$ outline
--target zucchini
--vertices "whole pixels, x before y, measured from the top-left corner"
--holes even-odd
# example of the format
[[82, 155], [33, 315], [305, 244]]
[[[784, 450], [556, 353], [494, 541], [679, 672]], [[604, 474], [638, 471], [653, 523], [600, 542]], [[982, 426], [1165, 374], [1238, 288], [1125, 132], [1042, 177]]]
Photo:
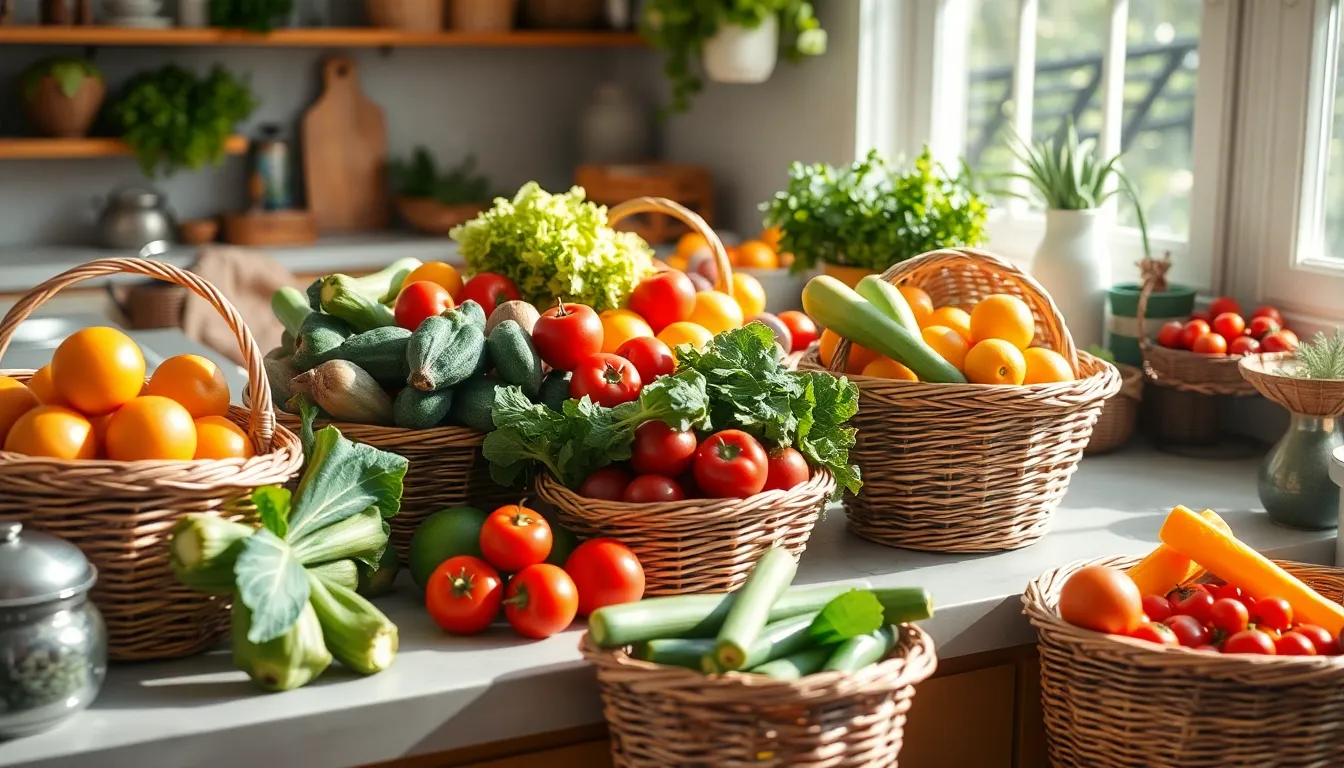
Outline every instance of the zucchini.
[[453, 400], [449, 414], [449, 422], [485, 432], [494, 431], [494, 425], [492, 413], [495, 394], [498, 382], [493, 376], [474, 376], [461, 384], [454, 391]]
[[537, 401], [557, 412], [563, 412], [563, 403], [570, 398], [569, 391], [572, 374], [568, 371], [552, 370], [543, 381]]
[[392, 425], [392, 401], [375, 379], [356, 364], [343, 360], [331, 360], [295, 377], [291, 383], [295, 392], [309, 394], [320, 408], [338, 420], [365, 424]]
[[323, 280], [321, 277], [309, 284], [305, 291], [308, 303], [311, 309], [315, 312], [321, 312], [321, 291]]
[[899, 324], [917, 338], [922, 338], [922, 330], [912, 309], [904, 296], [897, 287], [875, 275], [867, 275], [860, 280], [855, 289], [858, 294], [885, 315]]
[[802, 300], [805, 312], [820, 324], [832, 330], [841, 336], [903, 364], [916, 374], [921, 381], [939, 383], [966, 383], [965, 376], [939, 355], [918, 336], [884, 314], [854, 291], [833, 277], [823, 275], [812, 278], [803, 289]]
[[714, 640], [705, 638], [663, 638], [635, 643], [630, 654], [633, 658], [662, 665], [683, 667], [688, 669], [701, 670], [701, 659], [708, 653], [713, 653]]
[[510, 319], [500, 322], [486, 340], [488, 356], [503, 383], [519, 386], [528, 398], [534, 400], [538, 397], [543, 379], [542, 362], [529, 333], [515, 320]]
[[271, 298], [271, 306], [274, 314], [288, 333], [297, 335], [307, 317], [313, 311], [304, 293], [295, 288], [288, 286], [283, 286], [275, 291]]
[[757, 561], [740, 590], [718, 633], [714, 659], [722, 670], [738, 670], [744, 667], [748, 659], [750, 649], [767, 623], [772, 605], [787, 590], [796, 574], [797, 562], [791, 553], [784, 549], [776, 547], [765, 552]]
[[884, 658], [896, 644], [896, 633], [889, 624], [874, 632], [854, 637], [839, 644], [822, 666], [822, 670], [853, 673]]
[[[659, 638], [715, 638], [738, 593], [681, 595], [645, 599], [635, 602], [599, 608], [588, 617], [588, 630], [590, 636], [599, 647], [612, 648]], [[769, 621], [773, 622], [794, 616], [819, 611], [834, 598], [853, 589], [871, 589], [871, 583], [864, 580], [834, 585], [790, 588], [770, 608]], [[874, 589], [874, 593], [881, 601], [886, 590]]]
[[450, 310], [443, 315], [426, 318], [411, 336], [406, 353], [409, 372], [408, 381], [410, 385], [423, 391], [432, 391], [456, 385], [468, 379], [476, 370], [485, 346], [484, 332], [460, 310]]
[[323, 311], [346, 321], [355, 332], [362, 332], [375, 328], [396, 325], [392, 309], [358, 290], [356, 279], [342, 274], [334, 274], [323, 279], [321, 290], [321, 306]]
[[396, 299], [404, 285], [405, 279], [413, 271], [423, 265], [422, 261], [413, 257], [406, 257], [396, 261], [379, 271], [358, 279], [361, 289], [371, 292], [371, 298], [375, 297], [372, 293], [377, 292], [376, 298], [382, 303], [390, 306], [395, 304]]
[[487, 327], [487, 319], [482, 306], [473, 300], [467, 300], [454, 309], [461, 314], [485, 334]]
[[[749, 648], [745, 659], [739, 664], [738, 669], [749, 669], [805, 649], [813, 644], [809, 630], [817, 613], [810, 613], [785, 619], [766, 625]], [[701, 669], [705, 674], [714, 674], [721, 671], [715, 655], [712, 651], [702, 656]]]
[[777, 680], [786, 681], [796, 680], [819, 671], [833, 652], [833, 646], [811, 648], [769, 662], [748, 671], [752, 673], [767, 676]]
[[454, 390], [449, 388], [427, 392], [409, 386], [402, 388], [393, 401], [393, 422], [395, 426], [410, 429], [428, 429], [439, 425], [447, 417], [454, 399]]
[[408, 375], [407, 352], [411, 331], [395, 326], [377, 328], [350, 336], [336, 348], [322, 355], [321, 363], [331, 360], [346, 360], [354, 363], [366, 371], [383, 387], [404, 387]]
[[340, 346], [352, 333], [348, 324], [336, 317], [318, 312], [312, 312], [304, 321], [299, 333], [296, 337], [293, 363], [296, 370], [303, 371], [309, 370], [324, 361], [324, 356], [332, 350]]
[[356, 589], [359, 584], [359, 570], [354, 560], [350, 559], [343, 559], [306, 567], [309, 572], [325, 582], [339, 584], [349, 589]]

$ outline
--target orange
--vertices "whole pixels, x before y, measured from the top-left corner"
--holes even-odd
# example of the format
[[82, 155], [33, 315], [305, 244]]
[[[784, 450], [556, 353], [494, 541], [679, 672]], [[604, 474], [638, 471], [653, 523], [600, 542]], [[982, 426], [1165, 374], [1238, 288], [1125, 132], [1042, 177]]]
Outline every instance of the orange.
[[150, 395], [133, 399], [119, 409], [108, 424], [106, 438], [106, 452], [109, 458], [118, 461], [163, 460], [191, 460], [195, 454], [197, 445], [197, 434], [191, 415], [182, 405], [166, 397]]
[[109, 413], [138, 396], [144, 384], [146, 366], [142, 353], [133, 340], [121, 331], [106, 327], [92, 327], [77, 331], [58, 346], [51, 360], [51, 375], [57, 392], [77, 410], [91, 416]]
[[887, 357], [880, 357], [864, 366], [861, 375], [880, 378], [913, 381], [918, 381], [917, 376], [907, 367]]
[[773, 226], [763, 230], [759, 238], [760, 241], [766, 245], [773, 251], [778, 252], [781, 244], [783, 234], [781, 228], [777, 226]]
[[765, 290], [759, 280], [748, 274], [736, 272], [732, 276], [734, 293], [733, 298], [738, 304], [745, 318], [752, 318], [765, 312], [767, 299]]
[[69, 405], [56, 390], [51, 374], [51, 366], [47, 365], [37, 370], [28, 381], [27, 385], [42, 405]]
[[688, 258], [693, 254], [698, 251], [709, 247], [708, 243], [704, 236], [694, 232], [688, 232], [682, 236], [678, 241], [676, 249], [676, 254], [683, 258]]
[[[879, 355], [875, 352], [858, 344], [851, 343], [845, 373], [861, 374], [868, 365], [878, 359]], [[821, 333], [819, 345], [819, 357], [823, 365], [830, 366], [841, 337], [833, 331], [826, 329]]]
[[16, 420], [5, 439], [4, 450], [27, 455], [63, 459], [92, 459], [96, 457], [97, 447], [93, 428], [88, 419], [70, 408], [52, 405], [41, 405], [29, 410]]
[[0, 445], [2, 445], [5, 437], [15, 422], [24, 414], [40, 405], [38, 398], [29, 388], [15, 379], [8, 377], [0, 377]]
[[934, 349], [941, 357], [958, 370], [964, 370], [969, 346], [965, 339], [956, 331], [948, 327], [933, 325], [922, 328], [922, 337], [925, 343]]
[[738, 248], [738, 261], [733, 265], [749, 269], [774, 269], [779, 267], [779, 258], [774, 248], [759, 240], [753, 240], [742, 243]]
[[664, 260], [665, 265], [671, 269], [684, 272], [686, 271], [688, 264], [687, 258], [675, 255], [673, 255]]
[[187, 354], [166, 359], [153, 373], [143, 394], [162, 396], [176, 401], [186, 409], [193, 419], [211, 415], [225, 415], [228, 411], [230, 392], [222, 371], [212, 360], [196, 355]]
[[93, 429], [98, 458], [106, 458], [106, 442], [107, 428], [116, 412], [105, 414], [105, 415], [89, 417], [89, 421]]
[[966, 355], [964, 372], [970, 382], [978, 384], [996, 384], [1019, 385], [1023, 383], [1026, 365], [1022, 352], [1011, 343], [998, 339], [988, 339], [975, 344]]
[[779, 253], [779, 264], [780, 268], [790, 268], [793, 264], [795, 260], [795, 255], [789, 252]]
[[404, 286], [414, 282], [425, 281], [432, 282], [445, 288], [456, 302], [463, 286], [463, 280], [455, 267], [444, 262], [432, 261], [423, 264], [412, 271], [406, 276], [402, 284]]
[[713, 339], [713, 334], [705, 328], [693, 322], [685, 321], [679, 321], [670, 324], [657, 334], [657, 339], [663, 342], [672, 350], [675, 359], [678, 345], [689, 344], [698, 350], [703, 348]]
[[1031, 311], [1025, 302], [1014, 296], [1003, 294], [996, 294], [987, 297], [979, 302], [971, 311], [971, 340], [973, 344], [989, 339], [999, 339], [1008, 342], [1020, 350], [1026, 349], [1030, 344], [1034, 335], [1035, 324]]
[[840, 336], [829, 329], [824, 329], [819, 338], [819, 346], [818, 351], [819, 359], [822, 365], [829, 366], [833, 357], [840, 340]]
[[954, 330], [969, 344], [971, 340], [970, 323], [970, 315], [960, 308], [947, 306], [936, 309], [929, 317], [927, 324], [931, 326], [941, 326]]
[[918, 324], [922, 327], [929, 324], [929, 319], [934, 310], [933, 302], [927, 293], [918, 287], [907, 285], [897, 287], [911, 308]]
[[196, 439], [196, 448], [193, 459], [214, 459], [249, 458], [254, 455], [252, 444], [241, 428], [223, 416], [206, 416], [195, 420]]
[[741, 307], [733, 298], [718, 290], [696, 292], [694, 308], [688, 320], [703, 327], [715, 335], [740, 327], [744, 322], [744, 315]]
[[738, 247], [733, 245], [725, 245], [724, 248], [730, 266], [736, 267], [741, 266], [740, 261], [740, 255]]
[[1032, 347], [1024, 351], [1025, 369], [1024, 384], [1052, 383], [1073, 381], [1075, 377], [1067, 361], [1061, 354], [1049, 349], [1037, 347]]
[[602, 352], [614, 354], [624, 343], [634, 338], [654, 336], [653, 331], [646, 321], [639, 314], [627, 309], [610, 309], [601, 312], [599, 316], [603, 329], [603, 339]]

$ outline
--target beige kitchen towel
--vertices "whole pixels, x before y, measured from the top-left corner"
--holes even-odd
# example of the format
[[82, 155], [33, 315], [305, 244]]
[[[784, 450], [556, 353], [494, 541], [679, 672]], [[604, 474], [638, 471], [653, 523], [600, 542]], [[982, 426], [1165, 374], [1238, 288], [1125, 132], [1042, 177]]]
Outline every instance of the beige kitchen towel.
[[[199, 251], [194, 272], [214, 285], [234, 306], [250, 329], [262, 353], [280, 345], [283, 327], [273, 314], [270, 301], [275, 290], [286, 285], [300, 287], [295, 276], [260, 250], [225, 246], [206, 246]], [[193, 294], [188, 299], [182, 315], [182, 330], [188, 337], [225, 355], [240, 365], [244, 365], [245, 360], [228, 322], [204, 299]]]

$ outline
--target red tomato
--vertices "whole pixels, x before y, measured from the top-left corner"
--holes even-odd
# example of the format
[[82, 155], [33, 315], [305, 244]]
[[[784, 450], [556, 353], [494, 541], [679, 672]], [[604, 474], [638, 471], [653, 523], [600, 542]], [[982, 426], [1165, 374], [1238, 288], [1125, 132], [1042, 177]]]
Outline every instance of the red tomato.
[[1200, 319], [1193, 319], [1184, 326], [1181, 336], [1181, 346], [1188, 350], [1193, 350], [1196, 340], [1203, 335], [1211, 332], [1211, 328], [1208, 322]]
[[533, 328], [532, 337], [540, 357], [553, 368], [564, 371], [571, 371], [590, 356], [601, 352], [604, 334], [600, 318], [589, 306], [578, 304], [566, 304], [558, 302], [556, 306], [548, 309], [542, 313]]
[[1223, 653], [1230, 654], [1238, 653], [1272, 655], [1276, 655], [1276, 647], [1275, 640], [1265, 633], [1254, 629], [1248, 629], [1234, 635], [1223, 644]]
[[396, 299], [394, 311], [395, 322], [400, 327], [414, 332], [427, 317], [439, 315], [455, 306], [449, 291], [436, 283], [427, 281], [417, 281], [403, 287]]
[[575, 367], [569, 385], [570, 397], [577, 399], [587, 396], [594, 402], [609, 408], [636, 399], [643, 385], [639, 373], [631, 361], [614, 354], [598, 352], [591, 354]]
[[1293, 612], [1291, 606], [1285, 599], [1278, 597], [1266, 597], [1258, 600], [1251, 612], [1251, 618], [1254, 624], [1282, 632], [1286, 631], [1293, 624]]
[[1338, 640], [1331, 636], [1329, 632], [1320, 626], [1308, 624], [1302, 624], [1290, 630], [1289, 634], [1297, 634], [1308, 638], [1312, 643], [1317, 655], [1339, 655], [1341, 651]]
[[1293, 632], [1288, 632], [1274, 641], [1275, 653], [1282, 656], [1314, 656], [1318, 654], [1312, 639], [1304, 635]]
[[573, 621], [577, 613], [578, 592], [574, 582], [562, 568], [548, 563], [538, 563], [525, 568], [513, 576], [508, 585], [504, 602], [505, 616], [514, 629], [525, 637], [543, 639], [566, 629]]
[[1179, 321], [1169, 321], [1162, 326], [1157, 337], [1159, 345], [1167, 348], [1178, 349], [1183, 348], [1182, 334], [1184, 329], [1184, 324]]
[[1209, 305], [1208, 314], [1215, 318], [1222, 314], [1230, 313], [1232, 314], [1241, 315], [1241, 308], [1239, 304], [1235, 299], [1228, 297], [1220, 297], [1213, 300]]
[[790, 332], [792, 340], [792, 347], [790, 352], [796, 352], [804, 350], [821, 335], [815, 322], [803, 312], [795, 310], [780, 312], [777, 316]]
[[1142, 599], [1142, 604], [1144, 613], [1151, 621], [1160, 623], [1164, 621], [1172, 615], [1172, 607], [1166, 598], [1155, 595], [1145, 595]]
[[1224, 337], [1216, 333], [1209, 332], [1201, 335], [1195, 342], [1192, 348], [1192, 351], [1199, 354], [1216, 355], [1222, 355], [1227, 353], [1227, 342]]
[[1231, 355], [1242, 355], [1253, 354], [1259, 351], [1261, 346], [1259, 341], [1250, 336], [1239, 336], [1232, 340], [1227, 346], [1227, 353]]
[[661, 475], [650, 474], [636, 477], [627, 487], [621, 500], [630, 503], [655, 503], [675, 501], [680, 501], [686, 498], [684, 490], [675, 480]]
[[1213, 330], [1227, 341], [1243, 335], [1246, 328], [1246, 323], [1240, 315], [1232, 312], [1225, 312], [1215, 316], [1212, 326]]
[[1257, 340], [1262, 340], [1264, 336], [1281, 330], [1281, 324], [1272, 317], [1262, 316], [1252, 318], [1247, 330], [1247, 334]]
[[763, 491], [776, 490], [788, 490], [807, 481], [811, 476], [811, 471], [806, 459], [798, 450], [791, 447], [776, 449], [769, 453], [767, 463], [767, 476]]
[[600, 538], [584, 542], [573, 551], [565, 563], [564, 569], [574, 582], [578, 593], [578, 615], [586, 616], [601, 607], [638, 601], [643, 595], [645, 584], [644, 572], [636, 555], [627, 547], [614, 539]]
[[628, 300], [628, 307], [643, 317], [655, 334], [674, 322], [688, 320], [695, 307], [695, 286], [685, 273], [675, 270], [666, 270], [646, 279], [638, 284], [631, 293]]
[[1174, 632], [1168, 627], [1160, 623], [1150, 623], [1141, 626], [1128, 635], [1133, 638], [1143, 640], [1165, 646], [1177, 646], [1179, 642]]
[[1212, 316], [1210, 312], [1202, 310], [1198, 310], [1191, 313], [1191, 320], [1200, 320], [1206, 323], [1212, 323]]
[[616, 351], [617, 355], [631, 361], [639, 373], [642, 382], [651, 383], [659, 376], [672, 374], [675, 369], [675, 360], [669, 347], [662, 341], [654, 337], [636, 337], [622, 344]]
[[693, 465], [695, 481], [701, 491], [711, 498], [745, 498], [760, 493], [766, 482], [768, 471], [768, 461], [765, 451], [758, 441], [750, 435], [739, 430], [723, 430], [711, 436], [701, 444]]
[[1204, 645], [1193, 648], [1193, 650], [1200, 651], [1215, 653], [1219, 653], [1223, 652], [1216, 646], [1212, 645]]
[[1225, 635], [1233, 635], [1246, 629], [1249, 622], [1249, 613], [1246, 607], [1241, 601], [1231, 598], [1221, 598], [1215, 600], [1210, 609], [1210, 617], [1209, 621], [1213, 629], [1220, 631]]
[[1211, 639], [1211, 633], [1201, 622], [1192, 616], [1184, 615], [1174, 615], [1162, 622], [1172, 630], [1181, 646], [1192, 648], [1209, 644]]
[[480, 304], [487, 318], [498, 305], [511, 300], [517, 300], [521, 298], [516, 286], [506, 277], [492, 273], [479, 273], [468, 280], [461, 290], [459, 303], [464, 303], [469, 300], [473, 300]]
[[1256, 308], [1251, 315], [1252, 320], [1259, 318], [1266, 318], [1273, 321], [1279, 328], [1285, 327], [1285, 321], [1278, 309], [1268, 305], [1263, 305]]
[[1060, 616], [1068, 623], [1095, 631], [1113, 634], [1128, 634], [1138, 628], [1147, 618], [1143, 613], [1141, 596], [1133, 581], [1123, 572], [1106, 566], [1089, 566], [1080, 569], [1071, 575], [1062, 586], [1059, 601]]
[[1266, 335], [1261, 341], [1261, 352], [1284, 352], [1296, 350], [1299, 344], [1299, 339], [1293, 331], [1285, 329]]
[[549, 524], [540, 514], [528, 508], [516, 505], [507, 505], [497, 509], [488, 516], [481, 530], [479, 543], [484, 559], [504, 572], [516, 572], [534, 564], [543, 562], [549, 554], [553, 543], [552, 534]]
[[1223, 584], [1214, 588], [1212, 593], [1217, 601], [1224, 598], [1242, 601], [1244, 596], [1243, 590], [1231, 584]]
[[1210, 610], [1215, 600], [1212, 594], [1207, 589], [1190, 587], [1175, 590], [1167, 596], [1174, 614], [1191, 616], [1201, 624], [1206, 623], [1210, 620]]
[[698, 441], [693, 431], [677, 432], [662, 421], [652, 420], [637, 427], [630, 461], [632, 469], [639, 475], [662, 475], [668, 477], [679, 477], [690, 468], [698, 447]]
[[580, 486], [578, 490], [579, 495], [588, 498], [615, 501], [621, 500], [632, 478], [632, 474], [620, 466], [608, 466], [595, 471], [586, 478]]
[[474, 556], [462, 555], [447, 559], [436, 568], [425, 587], [426, 608], [432, 619], [445, 631], [461, 635], [475, 634], [485, 630], [499, 613], [504, 594], [503, 586], [498, 573], [491, 565]]

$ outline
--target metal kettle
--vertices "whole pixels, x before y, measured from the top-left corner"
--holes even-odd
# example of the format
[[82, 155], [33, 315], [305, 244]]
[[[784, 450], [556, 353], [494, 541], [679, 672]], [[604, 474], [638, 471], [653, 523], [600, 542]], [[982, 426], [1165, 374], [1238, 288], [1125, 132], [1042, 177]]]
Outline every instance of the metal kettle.
[[173, 215], [162, 194], [152, 188], [138, 187], [124, 187], [113, 191], [109, 196], [100, 216], [98, 224], [102, 245], [107, 248], [157, 254], [167, 251], [173, 240], [176, 227]]

